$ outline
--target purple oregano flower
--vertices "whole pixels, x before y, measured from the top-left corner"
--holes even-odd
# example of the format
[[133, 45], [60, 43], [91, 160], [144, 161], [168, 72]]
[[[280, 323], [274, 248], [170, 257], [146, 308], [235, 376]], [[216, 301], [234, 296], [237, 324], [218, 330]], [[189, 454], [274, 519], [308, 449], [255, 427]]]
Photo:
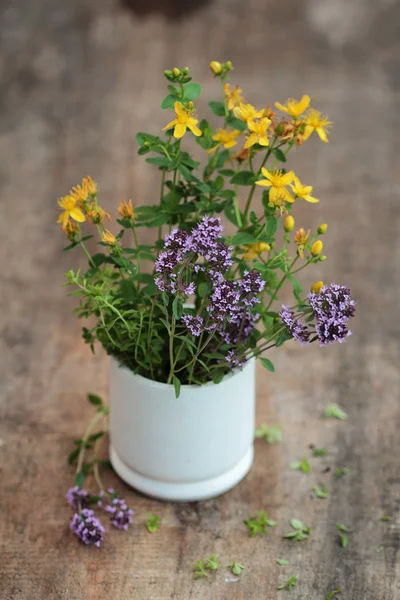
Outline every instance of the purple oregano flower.
[[204, 324], [202, 316], [195, 316], [187, 314], [182, 316], [182, 320], [187, 329], [191, 332], [192, 336], [199, 337], [204, 329]]
[[324, 286], [321, 290], [319, 294], [312, 292], [308, 295], [308, 302], [312, 309], [316, 320], [315, 328], [321, 347], [337, 341], [341, 344], [351, 333], [347, 327], [347, 323], [350, 317], [353, 317], [355, 313], [355, 301], [351, 300], [349, 288], [334, 283], [329, 286]]
[[284, 304], [279, 314], [282, 323], [287, 329], [294, 339], [298, 341], [302, 344], [306, 344], [309, 343], [310, 332], [305, 324], [301, 323], [295, 316], [295, 312], [286, 306]]
[[85, 545], [93, 545], [100, 547], [101, 543], [103, 540], [105, 530], [98, 518], [94, 517], [94, 511], [86, 508], [79, 513], [74, 514], [70, 524], [70, 529]]
[[88, 499], [89, 495], [87, 491], [84, 490], [77, 486], [74, 486], [68, 490], [66, 495], [66, 499], [69, 504], [76, 510], [84, 508], [87, 508], [88, 504]]
[[128, 530], [129, 525], [133, 522], [133, 517], [134, 511], [128, 507], [125, 500], [120, 498], [116, 497], [114, 490], [111, 489], [107, 491], [112, 495], [112, 497], [109, 504], [105, 506], [104, 510], [111, 515], [111, 521], [112, 525], [118, 529], [123, 530]]

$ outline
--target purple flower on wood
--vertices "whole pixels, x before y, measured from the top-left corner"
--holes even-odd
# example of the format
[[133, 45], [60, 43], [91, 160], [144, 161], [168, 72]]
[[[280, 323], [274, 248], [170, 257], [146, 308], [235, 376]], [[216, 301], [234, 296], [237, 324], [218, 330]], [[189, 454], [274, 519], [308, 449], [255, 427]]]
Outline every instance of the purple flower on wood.
[[281, 310], [279, 314], [282, 323], [287, 329], [294, 339], [298, 341], [303, 345], [309, 343], [310, 332], [305, 324], [301, 323], [295, 316], [295, 312], [288, 307], [283, 305]]
[[77, 486], [74, 486], [68, 490], [66, 496], [67, 502], [76, 510], [80, 509], [87, 508], [88, 504], [88, 499], [89, 495], [87, 491], [84, 490]]
[[106, 506], [104, 510], [111, 515], [111, 522], [113, 526], [121, 530], [128, 530], [129, 524], [133, 523], [133, 517], [134, 511], [128, 507], [125, 500], [115, 497], [110, 500], [110, 503]]
[[93, 545], [100, 547], [101, 543], [103, 540], [105, 530], [98, 518], [94, 517], [94, 511], [89, 509], [84, 509], [79, 513], [74, 514], [70, 524], [70, 529], [85, 545]]

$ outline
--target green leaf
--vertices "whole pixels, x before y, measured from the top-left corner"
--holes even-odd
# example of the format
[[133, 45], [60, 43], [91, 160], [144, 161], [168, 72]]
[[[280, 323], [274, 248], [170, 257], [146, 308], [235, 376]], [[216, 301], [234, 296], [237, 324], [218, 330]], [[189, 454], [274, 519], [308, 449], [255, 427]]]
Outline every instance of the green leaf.
[[344, 476], [350, 473], [350, 469], [346, 467], [337, 467], [335, 471], [335, 476], [338, 477]]
[[197, 292], [199, 297], [202, 298], [204, 298], [210, 291], [210, 287], [209, 283], [205, 282], [201, 282], [198, 286]]
[[100, 431], [96, 433], [89, 436], [88, 440], [89, 442], [93, 442], [100, 438], [104, 435], [104, 431]]
[[88, 401], [93, 405], [98, 406], [102, 406], [103, 404], [102, 398], [95, 394], [89, 393], [87, 397]]
[[147, 163], [161, 167], [168, 167], [170, 163], [169, 159], [166, 157], [152, 157], [150, 158], [144, 159]]
[[276, 526], [276, 522], [268, 519], [266, 511], [258, 511], [247, 520], [243, 522], [249, 530], [249, 537], [254, 537], [258, 533], [265, 534], [269, 533], [267, 527], [272, 527]]
[[194, 579], [199, 579], [203, 577], [208, 577], [208, 575], [205, 569], [204, 561], [198, 560], [195, 565], [193, 565], [192, 569], [194, 572]]
[[235, 173], [235, 171], [231, 169], [222, 169], [218, 172], [222, 175], [228, 177], [232, 177]]
[[267, 220], [265, 228], [265, 232], [267, 237], [267, 240], [272, 239], [275, 234], [278, 228], [279, 224], [279, 223], [278, 219], [271, 217], [270, 216]]
[[214, 101], [210, 101], [208, 104], [212, 112], [217, 116], [225, 116], [225, 107], [223, 103], [221, 102]]
[[247, 128], [247, 123], [238, 119], [237, 118], [233, 116], [229, 116], [227, 119], [227, 124], [231, 126], [232, 128], [242, 132], [246, 130]]
[[84, 474], [81, 470], [79, 473], [77, 473], [75, 478], [74, 485], [80, 487], [82, 487], [84, 480]]
[[340, 542], [341, 547], [346, 548], [348, 545], [348, 536], [344, 534], [339, 532], [339, 536]]
[[149, 532], [150, 533], [154, 533], [159, 529], [161, 520], [161, 517], [152, 515], [151, 513], [147, 513], [146, 515], [147, 519], [146, 522], [146, 526]]
[[179, 379], [174, 375], [173, 376], [173, 383], [175, 391], [176, 398], [179, 398], [181, 386], [181, 383]]
[[277, 590], [282, 590], [286, 588], [290, 591], [296, 585], [297, 581], [297, 577], [294, 575], [292, 575], [286, 582], [278, 586]]
[[335, 418], [339, 420], [346, 420], [348, 417], [346, 413], [344, 411], [338, 404], [334, 403], [332, 403], [327, 406], [325, 410], [325, 416]]
[[73, 464], [76, 460], [78, 457], [80, 450], [79, 446], [78, 448], [75, 448], [68, 456], [68, 464]]
[[273, 364], [269, 359], [260, 357], [259, 359], [261, 363], [267, 370], [271, 372], [275, 372], [275, 369]]
[[168, 94], [163, 100], [161, 104], [161, 108], [164, 110], [173, 108], [176, 101], [179, 101], [179, 97], [175, 94]]
[[234, 561], [226, 566], [232, 569], [231, 570], [232, 574], [239, 576], [245, 568], [245, 566], [235, 561]]
[[387, 515], [383, 515], [378, 519], [383, 522], [386, 521], [391, 521], [392, 519], [392, 517]]
[[304, 530], [305, 526], [300, 520], [296, 519], [291, 519], [290, 523], [294, 530]]
[[312, 450], [312, 454], [314, 457], [318, 457], [325, 456], [328, 454], [328, 450], [327, 450], [323, 448], [315, 448]]
[[276, 559], [277, 564], [283, 566], [288, 565], [289, 563], [289, 561], [285, 559]]
[[256, 178], [252, 171], [240, 171], [233, 176], [230, 182], [232, 184], [240, 185], [245, 186], [251, 186], [255, 182]]
[[326, 597], [325, 595], [325, 600], [330, 600], [332, 599], [334, 595], [342, 593], [342, 589], [341, 588], [337, 588], [337, 589], [331, 591], [327, 593]]
[[306, 474], [310, 474], [312, 469], [310, 464], [307, 458], [305, 457], [298, 461], [292, 462], [290, 465], [290, 469], [295, 470], [300, 470], [304, 473]]
[[341, 523], [337, 524], [336, 525], [337, 529], [342, 532], [351, 533], [353, 530], [345, 525]]
[[192, 101], [199, 97], [201, 93], [201, 85], [197, 83], [193, 82], [184, 85], [184, 99], [187, 101]]
[[269, 427], [264, 423], [262, 423], [261, 427], [255, 431], [255, 438], [265, 438], [266, 442], [271, 445], [282, 440], [282, 433], [281, 429], [278, 425], [274, 425]]
[[328, 489], [329, 488], [325, 487], [322, 488], [316, 485], [312, 487], [312, 491], [313, 491], [317, 498], [324, 499], [326, 499], [328, 496]]
[[236, 234], [231, 238], [230, 243], [235, 246], [240, 245], [248, 245], [257, 243], [257, 238], [256, 238], [251, 234], [244, 232], [240, 232]]
[[217, 560], [219, 556], [218, 554], [214, 554], [214, 555], [207, 556], [204, 561], [206, 570], [216, 571], [219, 567], [220, 565], [218, 560]]
[[281, 149], [277, 148], [273, 148], [272, 151], [273, 155], [274, 153], [275, 158], [281, 162], [286, 162], [287, 160], [286, 156], [285, 155]]
[[172, 308], [173, 314], [176, 320], [180, 320], [183, 313], [183, 302], [181, 298], [177, 296], [176, 296], [173, 301]]

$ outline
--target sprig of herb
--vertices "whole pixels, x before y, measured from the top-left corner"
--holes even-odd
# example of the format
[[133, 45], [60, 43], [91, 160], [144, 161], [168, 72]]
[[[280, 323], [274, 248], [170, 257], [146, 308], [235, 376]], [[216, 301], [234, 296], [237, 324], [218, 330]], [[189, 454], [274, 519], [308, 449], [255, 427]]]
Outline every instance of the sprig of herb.
[[306, 525], [301, 521], [297, 519], [291, 519], [290, 524], [294, 531], [287, 533], [282, 537], [290, 539], [293, 541], [302, 541], [307, 539], [311, 533], [311, 528]]
[[287, 580], [287, 581], [280, 585], [279, 585], [277, 589], [279, 590], [288, 589], [290, 592], [295, 585], [296, 585], [297, 581], [297, 576], [293, 575]]
[[149, 532], [150, 533], [154, 533], [159, 529], [161, 520], [161, 517], [153, 515], [151, 514], [153, 513], [147, 513], [146, 515], [147, 519], [146, 522], [146, 526]]
[[249, 537], [254, 537], [257, 533], [266, 534], [268, 533], [267, 527], [272, 527], [276, 526], [276, 522], [267, 518], [267, 514], [266, 511], [258, 511], [247, 520], [243, 521], [243, 522], [249, 530]]
[[331, 417], [335, 418], [339, 420], [346, 420], [348, 417], [344, 410], [337, 404], [336, 403], [332, 403], [327, 406], [325, 410], [325, 416], [327, 417]]
[[316, 457], [320, 457], [325, 456], [328, 454], [328, 450], [323, 448], [314, 448], [312, 451], [312, 456]]
[[204, 577], [208, 577], [208, 574], [205, 569], [205, 565], [203, 561], [202, 560], [198, 560], [192, 568], [194, 572], [194, 579], [199, 579]]
[[341, 477], [346, 475], [350, 473], [350, 469], [347, 467], [337, 467], [335, 471], [335, 476], [337, 477]]
[[338, 530], [339, 539], [341, 547], [345, 548], [349, 545], [348, 544], [349, 539], [346, 533], [351, 533], [353, 530], [345, 525], [340, 523], [336, 525], [336, 526]]
[[219, 568], [220, 564], [217, 560], [219, 556], [218, 554], [208, 555], [204, 560], [198, 560], [192, 568], [194, 572], [194, 578], [199, 579], [204, 577], [208, 577], [207, 571], [215, 571]]
[[234, 561], [229, 564], [225, 566], [229, 568], [230, 568], [232, 573], [233, 574], [239, 576], [246, 567], [242, 564], [241, 564], [236, 561]]
[[334, 595], [342, 593], [342, 589], [341, 588], [337, 588], [337, 589], [331, 591], [325, 596], [325, 600], [330, 600], [332, 599]]
[[328, 496], [328, 488], [326, 487], [320, 487], [316, 485], [315, 484], [312, 488], [312, 490], [317, 498], [324, 499], [326, 499]]
[[295, 470], [300, 470], [304, 473], [306, 474], [310, 474], [312, 470], [311, 466], [307, 458], [303, 457], [300, 461], [295, 461], [291, 463], [290, 464], [290, 469]]
[[273, 425], [268, 427], [265, 423], [262, 423], [260, 428], [255, 431], [255, 438], [264, 438], [267, 443], [273, 445], [271, 444], [277, 443], [282, 441], [282, 431], [279, 425]]

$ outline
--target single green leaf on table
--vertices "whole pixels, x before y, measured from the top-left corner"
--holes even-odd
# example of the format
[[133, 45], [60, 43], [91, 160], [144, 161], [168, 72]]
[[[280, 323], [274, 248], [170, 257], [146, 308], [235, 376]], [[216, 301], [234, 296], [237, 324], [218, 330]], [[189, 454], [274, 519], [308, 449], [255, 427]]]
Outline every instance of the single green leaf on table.
[[293, 541], [303, 541], [307, 539], [311, 533], [311, 528], [303, 523], [303, 522], [297, 519], [291, 519], [290, 524], [294, 530], [284, 535], [283, 537], [289, 539]]
[[323, 448], [315, 448], [312, 450], [312, 454], [314, 457], [318, 457], [325, 456], [328, 454], [328, 450]]
[[226, 566], [231, 569], [232, 574], [239, 576], [246, 567], [243, 565], [235, 561], [233, 561], [233, 562], [227, 565]]
[[220, 565], [220, 564], [217, 559], [218, 559], [219, 555], [218, 554], [214, 554], [214, 555], [207, 556], [205, 559], [205, 568], [208, 570], [214, 571], [218, 569]]
[[283, 566], [289, 565], [289, 561], [285, 559], [276, 559], [277, 564]]
[[392, 519], [392, 517], [388, 515], [382, 515], [379, 519], [379, 520], [384, 522], [385, 521], [391, 521]]
[[154, 533], [159, 529], [161, 520], [161, 517], [153, 515], [152, 513], [147, 513], [146, 515], [147, 519], [145, 524], [149, 532], [150, 533]]
[[326, 499], [328, 496], [328, 488], [326, 487], [320, 487], [316, 485], [312, 487], [312, 490], [317, 498], [324, 499]]
[[267, 369], [267, 370], [271, 372], [275, 372], [275, 369], [273, 364], [270, 360], [266, 358], [261, 357], [259, 358], [261, 365]]
[[266, 534], [268, 533], [267, 527], [272, 527], [276, 526], [276, 522], [268, 519], [266, 511], [258, 511], [247, 520], [243, 521], [243, 522], [249, 530], [249, 537], [254, 537], [257, 533]]
[[309, 462], [307, 458], [305, 457], [299, 461], [295, 461], [291, 463], [290, 464], [290, 469], [295, 470], [300, 470], [304, 473], [306, 474], [310, 474], [312, 470]]
[[336, 589], [331, 591], [325, 596], [325, 600], [330, 600], [332, 599], [334, 595], [342, 593], [342, 590], [339, 588]]
[[339, 536], [340, 542], [341, 547], [346, 548], [348, 545], [348, 536], [339, 532]]
[[350, 469], [346, 467], [337, 467], [335, 471], [335, 476], [338, 477], [344, 476], [350, 473]]
[[288, 589], [290, 592], [295, 585], [296, 585], [297, 581], [297, 576], [293, 575], [287, 580], [287, 581], [280, 585], [279, 585], [277, 589], [279, 590]]
[[260, 428], [255, 431], [255, 438], [265, 438], [266, 442], [271, 445], [278, 442], [282, 441], [282, 433], [281, 428], [277, 425], [273, 425], [269, 427], [264, 423], [262, 423]]
[[351, 533], [353, 530], [345, 525], [340, 523], [336, 525], [338, 530], [342, 532], [344, 532]]
[[327, 406], [325, 410], [325, 416], [327, 417], [331, 417], [335, 418], [339, 420], [346, 420], [348, 417], [346, 413], [344, 411], [338, 404], [334, 403], [332, 403]]

